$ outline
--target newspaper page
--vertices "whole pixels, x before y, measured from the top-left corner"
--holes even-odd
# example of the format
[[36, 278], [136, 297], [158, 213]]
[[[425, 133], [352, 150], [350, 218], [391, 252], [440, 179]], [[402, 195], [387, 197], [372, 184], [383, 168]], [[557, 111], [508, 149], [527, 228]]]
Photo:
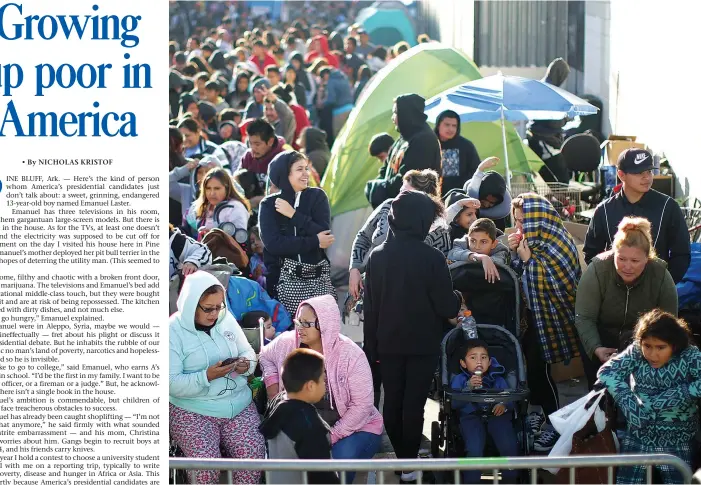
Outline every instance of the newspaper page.
[[165, 379], [166, 356], [165, 299], [164, 188], [160, 158], [166, 140], [162, 113], [167, 109], [166, 62], [161, 52], [167, 29], [167, 2], [32, 1], [0, 2], [0, 111], [0, 145], [3, 149], [0, 202], [0, 484], [110, 484], [143, 485], [167, 482], [166, 448], [168, 444]]

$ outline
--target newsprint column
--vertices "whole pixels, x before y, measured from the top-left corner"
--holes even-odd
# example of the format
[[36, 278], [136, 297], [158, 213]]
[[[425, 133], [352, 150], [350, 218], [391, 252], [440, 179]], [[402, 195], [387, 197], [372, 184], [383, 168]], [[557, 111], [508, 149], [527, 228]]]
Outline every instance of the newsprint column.
[[0, 172], [0, 484], [84, 484], [156, 485], [167, 482], [167, 391], [166, 218], [167, 182], [159, 177], [166, 157], [166, 131], [162, 114], [168, 103], [166, 65], [161, 52], [167, 36], [167, 2], [32, 1], [0, 4], [0, 146], [2, 150]]

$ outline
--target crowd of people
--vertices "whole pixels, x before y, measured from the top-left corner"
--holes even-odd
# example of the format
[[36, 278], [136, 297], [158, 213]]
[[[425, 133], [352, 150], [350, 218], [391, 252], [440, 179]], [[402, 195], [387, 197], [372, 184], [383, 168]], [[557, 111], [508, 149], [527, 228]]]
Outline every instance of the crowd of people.
[[[473, 143], [462, 136], [458, 113], [442, 112], [433, 130], [426, 122], [424, 98], [414, 93], [395, 98], [392, 117], [398, 136], [380, 132], [368, 141], [368, 155], [380, 161], [378, 177], [366, 183], [365, 196], [374, 210], [353, 241], [348, 284], [352, 310], [363, 318], [364, 342], [355, 342], [341, 333], [342, 317], [325, 250], [334, 244], [328, 195], [319, 187], [337, 134], [370, 78], [409, 45], [373, 46], [361, 25], [353, 24], [340, 33], [301, 18], [277, 24], [222, 6], [177, 17], [180, 31], [185, 18], [196, 27], [183, 45], [171, 40], [170, 109], [170, 275], [177, 289], [170, 324], [170, 439], [188, 457], [360, 459], [376, 455], [385, 430], [399, 459], [419, 456], [425, 406], [439, 360], [441, 340], [468, 306], [469, 296], [454, 287], [452, 272], [464, 265], [481, 265], [487, 290], [507, 268], [517, 274], [522, 313], [520, 341], [526, 360], [530, 393], [528, 423], [536, 452], [549, 452], [559, 437], [547, 418], [561, 407], [550, 366], [582, 356], [589, 388], [607, 388], [626, 420], [622, 451], [672, 452], [692, 465], [701, 383], [701, 355], [678, 311], [676, 287], [690, 263], [690, 242], [681, 210], [674, 200], [652, 190], [652, 154], [642, 149], [625, 150], [617, 161], [620, 184], [615, 194], [597, 207], [584, 246], [586, 269], [581, 263], [577, 245], [549, 200], [535, 193], [511, 194], [492, 157], [482, 160]], [[491, 435], [501, 455], [517, 455], [513, 404], [495, 403], [488, 406], [456, 405], [466, 456], [483, 456], [487, 434]], [[470, 392], [481, 387], [508, 389], [504, 368], [490, 352], [490, 344], [478, 337], [466, 339], [451, 386], [456, 392]], [[620, 468], [619, 483], [642, 483], [642, 468]], [[302, 474], [278, 472], [269, 475], [273, 483], [300, 483]], [[339, 483], [337, 473], [309, 472], [311, 483]], [[260, 472], [237, 471], [234, 483], [260, 483]], [[219, 483], [217, 471], [196, 471], [196, 483]], [[234, 263], [238, 274], [221, 277], [222, 263]], [[403, 470], [399, 481], [415, 484], [416, 471]], [[679, 482], [679, 476], [663, 467], [665, 483]], [[479, 473], [464, 473], [466, 483], [479, 483]], [[503, 480], [516, 477], [505, 470]]]

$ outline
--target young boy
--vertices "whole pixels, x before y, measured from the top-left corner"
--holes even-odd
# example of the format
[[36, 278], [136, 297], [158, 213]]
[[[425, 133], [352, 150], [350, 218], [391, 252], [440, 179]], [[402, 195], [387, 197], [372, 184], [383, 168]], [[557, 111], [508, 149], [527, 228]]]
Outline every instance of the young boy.
[[449, 206], [446, 211], [446, 219], [450, 226], [450, 230], [451, 240], [461, 239], [465, 236], [472, 223], [477, 219], [477, 212], [480, 207], [480, 202], [476, 199], [465, 196]]
[[[453, 401], [453, 407], [460, 411], [460, 429], [464, 440], [467, 457], [483, 457], [487, 433], [491, 435], [501, 457], [518, 456], [518, 444], [511, 420], [513, 407], [511, 403], [506, 405], [499, 403], [493, 406], [467, 402]], [[505, 370], [494, 357], [490, 359], [487, 344], [479, 339], [467, 340], [465, 347], [465, 356], [460, 361], [462, 372], [451, 379], [451, 389], [458, 391], [471, 391], [478, 388], [493, 389], [508, 389], [509, 387], [503, 375]], [[462, 481], [467, 484], [480, 483], [480, 470], [464, 471]], [[516, 483], [517, 473], [513, 470], [503, 470], [502, 483]], [[487, 412], [489, 416], [484, 420], [477, 411]], [[478, 376], [475, 371], [481, 371]]]
[[372, 138], [368, 148], [369, 153], [371, 157], [376, 158], [383, 164], [387, 158], [389, 150], [394, 143], [394, 139], [387, 133], [379, 133]]
[[215, 81], [208, 81], [205, 86], [204, 92], [205, 100], [209, 102], [215, 106], [217, 113], [219, 113], [225, 109], [229, 108], [229, 106], [220, 95], [220, 85]]
[[[269, 459], [331, 459], [331, 445], [329, 436], [330, 428], [320, 417], [314, 405], [322, 399], [326, 392], [324, 369], [324, 356], [310, 349], [296, 349], [284, 360], [281, 378], [286, 394], [282, 392], [269, 403], [268, 409], [259, 429], [267, 441]], [[302, 472], [281, 471], [269, 473], [271, 484], [294, 483], [302, 483]], [[308, 472], [309, 483], [322, 483], [337, 484], [339, 480], [335, 472]]]
[[484, 267], [485, 277], [491, 284], [500, 277], [495, 262], [508, 266], [510, 262], [510, 251], [506, 246], [497, 240], [497, 227], [491, 219], [481, 218], [473, 222], [468, 231], [467, 235], [463, 238], [454, 240], [452, 249], [448, 254], [448, 260], [453, 262], [449, 265], [451, 269], [467, 262], [480, 261]]

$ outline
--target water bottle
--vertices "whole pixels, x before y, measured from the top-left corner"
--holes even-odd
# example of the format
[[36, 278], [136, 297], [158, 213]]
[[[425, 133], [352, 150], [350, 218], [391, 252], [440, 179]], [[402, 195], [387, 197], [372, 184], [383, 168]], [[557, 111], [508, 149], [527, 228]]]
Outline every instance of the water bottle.
[[[482, 377], [483, 373], [481, 370], [475, 370], [474, 373], [475, 376]], [[482, 385], [475, 387], [475, 389], [481, 389], [482, 387]]]
[[461, 327], [465, 333], [468, 339], [474, 339], [478, 338], [477, 329], [477, 324], [470, 310], [465, 310], [458, 318], [458, 323]]

